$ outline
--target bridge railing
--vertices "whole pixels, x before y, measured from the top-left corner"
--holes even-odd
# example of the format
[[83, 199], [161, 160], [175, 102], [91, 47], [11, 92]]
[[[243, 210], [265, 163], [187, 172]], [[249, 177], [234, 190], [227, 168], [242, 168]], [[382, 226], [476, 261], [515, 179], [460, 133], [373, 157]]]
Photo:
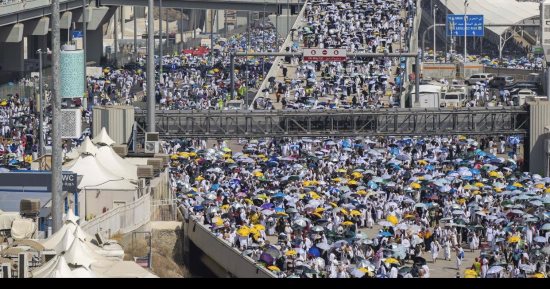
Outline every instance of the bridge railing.
[[[169, 111], [157, 112], [156, 119], [156, 126], [157, 130], [163, 138], [179, 137], [191, 137], [208, 138], [223, 137], [228, 138], [251, 137], [299, 137], [350, 136], [366, 134], [382, 136], [401, 135], [405, 136], [424, 135], [455, 135], [459, 134], [472, 135], [527, 134], [529, 125], [529, 112], [521, 107], [498, 107], [494, 108], [440, 109], [394, 109], [362, 110], [358, 109], [342, 110], [287, 110], [265, 111]], [[145, 127], [146, 113], [136, 113], [136, 121], [141, 127]]]

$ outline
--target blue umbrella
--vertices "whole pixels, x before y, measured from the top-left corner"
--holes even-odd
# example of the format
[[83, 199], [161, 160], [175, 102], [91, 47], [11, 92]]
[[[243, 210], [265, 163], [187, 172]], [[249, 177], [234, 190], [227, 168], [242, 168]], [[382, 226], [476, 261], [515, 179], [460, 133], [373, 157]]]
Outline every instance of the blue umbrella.
[[284, 198], [285, 196], [286, 195], [281, 192], [278, 192], [271, 197], [273, 198]]
[[470, 169], [471, 173], [475, 175], [479, 175], [480, 173], [481, 172], [477, 169]]
[[319, 248], [315, 247], [311, 247], [308, 251], [308, 255], [309, 254], [314, 257], [319, 257], [321, 256], [321, 252], [320, 252]]
[[387, 231], [385, 231], [381, 233], [380, 232], [379, 236], [388, 237], [392, 236], [393, 234]]
[[212, 184], [211, 190], [218, 190], [216, 189], [220, 188], [220, 184], [214, 184], [213, 186]]
[[274, 161], [269, 161], [268, 163], [267, 161], [267, 166], [270, 167], [276, 167], [280, 164], [278, 162]]
[[261, 208], [264, 209], [270, 209], [274, 207], [274, 204], [270, 203], [268, 203], [261, 205]]
[[508, 143], [513, 144], [511, 145], [519, 144], [520, 142], [520, 138], [517, 136], [510, 136], [508, 139]]
[[199, 211], [204, 210], [204, 206], [200, 205], [193, 207], [194, 211]]

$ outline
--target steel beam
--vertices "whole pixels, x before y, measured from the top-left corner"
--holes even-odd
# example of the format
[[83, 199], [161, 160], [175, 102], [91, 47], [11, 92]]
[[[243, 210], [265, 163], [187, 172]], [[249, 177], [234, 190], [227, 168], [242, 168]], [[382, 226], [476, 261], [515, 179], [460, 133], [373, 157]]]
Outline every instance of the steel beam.
[[[481, 108], [477, 109], [391, 109], [369, 110], [320, 110], [298, 111], [287, 110], [269, 111], [157, 111], [156, 129], [163, 138], [180, 137], [214, 137], [229, 138], [252, 137], [279, 137], [283, 136], [296, 137], [310, 136], [314, 137], [368, 135], [388, 136], [392, 135], [401, 136], [428, 135], [455, 135], [459, 134], [476, 135], [528, 134], [529, 112], [521, 108]], [[136, 113], [136, 123], [145, 123], [146, 114], [142, 113]], [[143, 136], [142, 128], [137, 132]]]
[[[259, 1], [251, 0], [177, 0], [163, 0], [163, 7], [166, 8], [203, 9], [231, 10], [246, 11], [264, 11], [264, 3]], [[100, 3], [107, 6], [111, 5], [116, 6], [120, 6], [124, 5], [131, 6], [147, 6], [147, 0], [101, 0]], [[265, 9], [266, 12], [275, 13], [277, 10], [277, 6], [275, 0], [271, 3], [267, 2]], [[302, 5], [302, 3], [295, 2], [294, 5]], [[158, 6], [156, 2], [154, 6]]]

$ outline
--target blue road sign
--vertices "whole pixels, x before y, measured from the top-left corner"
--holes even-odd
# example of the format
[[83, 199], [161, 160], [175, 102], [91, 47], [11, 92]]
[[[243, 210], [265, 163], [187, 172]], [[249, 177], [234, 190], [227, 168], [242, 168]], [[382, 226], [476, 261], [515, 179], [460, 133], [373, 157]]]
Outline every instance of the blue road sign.
[[83, 36], [83, 35], [82, 31], [76, 30], [75, 29], [72, 33], [72, 37], [75, 38], [82, 38]]
[[[447, 37], [452, 36], [460, 36], [464, 37], [464, 14], [452, 14], [447, 17], [446, 25]], [[483, 15], [466, 15], [467, 19], [467, 25], [466, 29], [467, 33], [466, 36], [484, 36], [484, 19]]]

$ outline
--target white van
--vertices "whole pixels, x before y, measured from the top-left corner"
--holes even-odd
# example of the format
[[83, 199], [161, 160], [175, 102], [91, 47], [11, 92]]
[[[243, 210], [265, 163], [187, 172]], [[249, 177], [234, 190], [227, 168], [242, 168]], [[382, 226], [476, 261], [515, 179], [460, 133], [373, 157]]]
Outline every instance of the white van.
[[445, 96], [445, 92], [441, 91], [443, 90], [442, 86], [436, 85], [419, 85], [419, 102], [417, 105], [415, 101], [416, 99], [416, 92], [413, 85], [413, 90], [411, 93], [412, 103], [413, 101], [413, 107], [430, 108], [435, 108], [439, 107], [440, 99]]
[[494, 75], [490, 73], [477, 73], [479, 74], [474, 74], [469, 77], [469, 78], [465, 80], [465, 84], [469, 85], [473, 85], [477, 83], [475, 82], [481, 82], [485, 81], [487, 82], [494, 78]]
[[463, 89], [452, 88], [443, 95], [440, 101], [440, 107], [452, 107], [450, 108], [459, 107], [463, 107], [465, 102], [466, 102], [466, 94]]

